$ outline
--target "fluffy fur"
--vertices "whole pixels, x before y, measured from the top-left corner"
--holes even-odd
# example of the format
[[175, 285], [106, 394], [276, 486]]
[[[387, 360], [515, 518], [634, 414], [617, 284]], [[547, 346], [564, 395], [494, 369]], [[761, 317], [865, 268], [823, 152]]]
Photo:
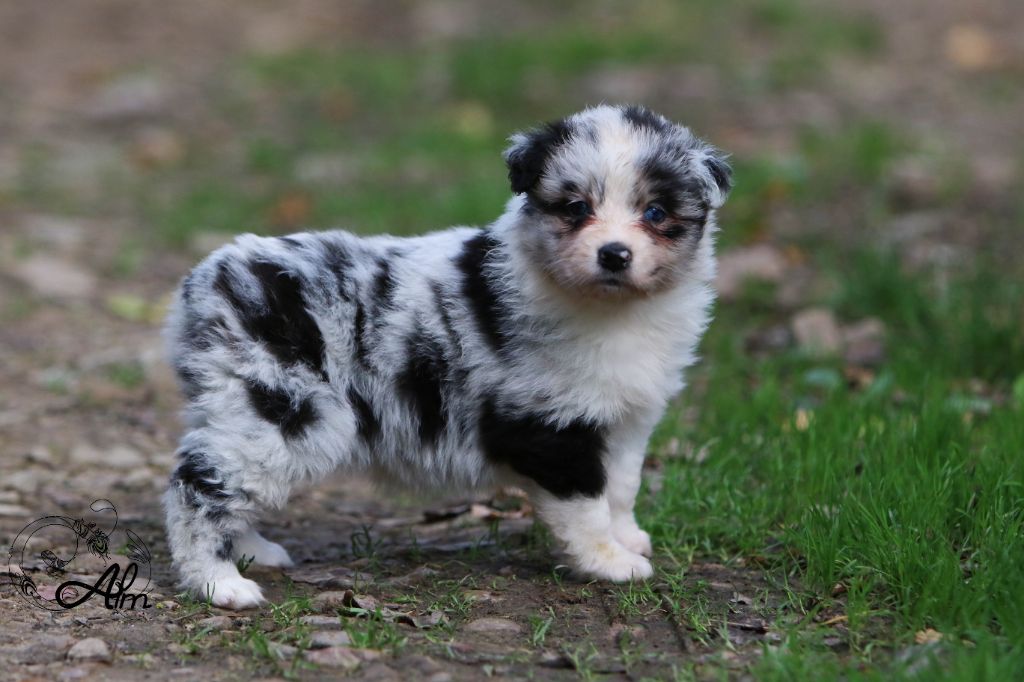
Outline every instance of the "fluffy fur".
[[691, 363], [712, 302], [714, 214], [729, 189], [729, 168], [718, 153], [681, 127], [643, 108], [601, 106], [513, 137], [505, 156], [514, 193], [503, 215], [486, 229], [462, 227], [414, 238], [358, 237], [340, 230], [269, 239], [246, 234], [206, 258], [182, 283], [166, 329], [171, 356], [189, 402], [179, 461], [164, 499], [171, 555], [184, 587], [222, 607], [247, 608], [263, 601], [258, 584], [240, 575], [233, 561], [243, 554], [271, 567], [291, 564], [286, 551], [253, 530], [262, 511], [283, 509], [294, 485], [315, 481], [339, 467], [421, 489], [469, 491], [511, 483], [525, 489], [581, 574], [618, 581], [651, 576], [651, 542], [632, 514], [647, 440], [670, 398], [683, 388], [682, 369]]

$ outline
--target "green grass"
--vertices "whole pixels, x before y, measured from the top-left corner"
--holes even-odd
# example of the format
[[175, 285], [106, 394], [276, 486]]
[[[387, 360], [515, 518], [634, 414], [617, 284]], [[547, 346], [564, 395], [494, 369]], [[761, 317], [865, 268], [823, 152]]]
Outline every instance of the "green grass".
[[[834, 307], [849, 320], [869, 314], [881, 317], [889, 329], [889, 359], [870, 388], [858, 391], [821, 377], [840, 376], [835, 361], [817, 361], [793, 352], [760, 362], [747, 357], [737, 341], [759, 321], [746, 310], [734, 311], [722, 304], [704, 349], [707, 392], [699, 398], [700, 417], [692, 429], [662, 431], [659, 436], [687, 438], [710, 453], [699, 464], [677, 459], [665, 461], [665, 485], [646, 510], [658, 544], [669, 547], [690, 546], [727, 560], [765, 556], [774, 570], [798, 577], [806, 594], [828, 604], [833, 585], [846, 584], [851, 643], [858, 654], [883, 664], [918, 631], [931, 627], [945, 634], [943, 662], [955, 661], [949, 679], [960, 679], [960, 672], [1012, 660], [1024, 666], [1024, 573], [1020, 569], [1024, 541], [1024, 411], [1009, 393], [1024, 372], [1024, 342], [1019, 325], [1020, 280], [998, 278], [984, 271], [959, 276], [936, 292], [925, 276], [907, 276], [890, 256], [869, 253], [832, 264], [841, 281]], [[837, 667], [845, 663], [803, 639], [813, 635], [796, 631], [787, 646], [766, 658], [764, 670], [799, 679], [825, 661]], [[800, 408], [812, 415], [806, 430], [798, 428], [795, 415]]]

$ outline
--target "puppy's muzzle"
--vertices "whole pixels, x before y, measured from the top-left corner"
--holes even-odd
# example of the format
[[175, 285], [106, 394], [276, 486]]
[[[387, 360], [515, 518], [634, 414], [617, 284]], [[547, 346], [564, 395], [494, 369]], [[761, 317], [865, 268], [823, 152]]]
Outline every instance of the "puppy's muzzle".
[[628, 268], [632, 259], [632, 252], [626, 245], [620, 242], [614, 242], [603, 245], [599, 248], [597, 257], [598, 263], [602, 269], [615, 273], [622, 272]]

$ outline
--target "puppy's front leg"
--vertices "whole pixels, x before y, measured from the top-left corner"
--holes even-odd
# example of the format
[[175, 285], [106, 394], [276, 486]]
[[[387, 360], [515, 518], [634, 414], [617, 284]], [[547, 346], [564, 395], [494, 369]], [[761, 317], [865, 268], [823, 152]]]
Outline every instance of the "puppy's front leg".
[[616, 539], [629, 550], [648, 557], [652, 555], [652, 547], [649, 534], [640, 528], [634, 514], [635, 501], [641, 485], [643, 463], [650, 434], [661, 413], [653, 410], [650, 414], [634, 415], [611, 434], [606, 461], [607, 482], [606, 489], [611, 515], [612, 531]]
[[540, 518], [549, 526], [556, 537], [564, 543], [576, 569], [582, 573], [592, 577], [619, 582], [650, 577], [653, 573], [652, 566], [646, 558], [628, 549], [616, 539], [613, 533], [610, 501], [607, 493], [595, 497], [579, 495], [568, 498], [559, 498], [543, 491], [538, 491], [533, 495]]

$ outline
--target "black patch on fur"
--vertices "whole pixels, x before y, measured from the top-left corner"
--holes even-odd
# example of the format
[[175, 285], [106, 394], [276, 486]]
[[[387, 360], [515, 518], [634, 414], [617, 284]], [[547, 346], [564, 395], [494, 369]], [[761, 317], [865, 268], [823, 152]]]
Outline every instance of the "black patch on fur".
[[364, 442], [369, 443], [375, 440], [380, 435], [380, 423], [368, 401], [358, 392], [354, 386], [349, 386], [347, 393], [347, 397], [355, 415], [358, 435]]
[[395, 289], [396, 283], [389, 261], [382, 259], [378, 261], [378, 269], [373, 281], [371, 295], [377, 310], [392, 308], [392, 297]]
[[641, 164], [641, 182], [640, 195], [645, 197], [646, 201], [653, 201], [659, 204], [670, 214], [678, 210], [681, 206], [681, 202], [686, 196], [690, 196], [697, 200], [704, 196], [700, 186], [693, 178], [682, 175], [679, 168], [661, 158], [654, 156]]
[[246, 386], [252, 406], [263, 419], [278, 426], [283, 436], [289, 438], [298, 436], [311, 424], [317, 420], [318, 414], [312, 402], [306, 398], [297, 400], [284, 390], [273, 388], [256, 380], [248, 380]]
[[517, 194], [528, 192], [537, 184], [547, 161], [556, 148], [567, 142], [574, 134], [573, 127], [565, 120], [550, 123], [528, 133], [526, 141], [511, 148], [506, 154], [506, 160], [509, 170], [508, 176], [511, 184], [512, 191]]
[[348, 302], [352, 300], [350, 273], [352, 265], [352, 260], [349, 254], [344, 250], [329, 243], [326, 247], [325, 264], [332, 273], [336, 282], [336, 291], [341, 299]]
[[215, 554], [218, 559], [225, 560], [230, 559], [233, 549], [233, 538], [230, 536], [225, 536], [217, 549]]
[[187, 344], [192, 350], [200, 352], [212, 349], [226, 340], [228, 333], [228, 329], [225, 319], [220, 315], [209, 318], [192, 318], [186, 324], [188, 331], [185, 340]]
[[201, 373], [176, 361], [174, 368], [179, 378], [180, 383], [185, 396], [189, 400], [193, 400], [200, 396], [203, 392], [202, 381], [203, 377]]
[[353, 336], [354, 344], [354, 350], [356, 359], [362, 366], [368, 366], [368, 349], [365, 341], [366, 327], [366, 316], [365, 309], [361, 301], [357, 301], [355, 310]]
[[184, 492], [187, 503], [194, 509], [198, 509], [204, 502], [211, 503], [231, 497], [224, 487], [223, 483], [219, 474], [208, 462], [202, 454], [191, 450], [185, 450], [178, 453], [182, 461], [172, 475], [171, 481], [180, 485]]
[[304, 364], [317, 373], [325, 382], [328, 378], [324, 366], [325, 344], [318, 325], [307, 310], [300, 278], [286, 271], [278, 264], [268, 261], [254, 261], [249, 264], [249, 269], [259, 282], [263, 291], [264, 307], [259, 307], [242, 300], [232, 286], [231, 276], [226, 263], [220, 264], [214, 286], [236, 310], [240, 321], [246, 332], [255, 339], [262, 342], [279, 361], [289, 364]]
[[461, 253], [455, 262], [462, 275], [461, 292], [468, 302], [480, 332], [497, 352], [501, 352], [509, 338], [503, 328], [503, 323], [506, 313], [496, 288], [489, 277], [485, 267], [487, 260], [499, 244], [490, 233], [483, 231], [465, 242]]
[[547, 491], [561, 498], [567, 498], [577, 495], [596, 497], [603, 492], [606, 482], [606, 475], [602, 457], [604, 446], [604, 434], [598, 426], [579, 419], [562, 428], [546, 422], [540, 415], [529, 414], [513, 417], [499, 413], [492, 398], [484, 401], [479, 424], [481, 442], [485, 456], [497, 463], [507, 465], [518, 473], [534, 481]]
[[702, 236], [705, 224], [705, 220], [693, 220], [691, 221], [674, 221], [666, 224], [658, 229], [658, 233], [671, 240], [677, 240], [685, 236], [693, 234], [699, 239]]
[[706, 164], [719, 190], [723, 192], [728, 192], [732, 186], [732, 168], [724, 159], [713, 154], [707, 159]]
[[207, 507], [205, 515], [208, 520], [213, 523], [218, 523], [231, 515], [229, 510], [225, 505], [219, 504], [212, 504]]
[[298, 239], [294, 237], [289, 236], [277, 237], [283, 244], [291, 248], [295, 249], [301, 247], [303, 243]]
[[397, 388], [419, 417], [419, 436], [422, 442], [427, 443], [435, 442], [446, 424], [446, 414], [444, 408], [442, 386], [448, 372], [448, 367], [443, 355], [443, 350], [435, 340], [418, 333], [409, 339], [408, 348], [409, 361], [397, 378]]
[[630, 122], [634, 126], [639, 129], [660, 133], [664, 132], [669, 128], [669, 124], [663, 119], [645, 107], [638, 105], [631, 105], [624, 108], [622, 111], [623, 118]]
[[461, 345], [461, 338], [458, 334], [451, 319], [450, 310], [450, 305], [445, 298], [443, 289], [439, 281], [432, 280], [430, 284], [435, 305], [437, 312], [440, 317], [449, 342], [453, 348], [459, 348]]

